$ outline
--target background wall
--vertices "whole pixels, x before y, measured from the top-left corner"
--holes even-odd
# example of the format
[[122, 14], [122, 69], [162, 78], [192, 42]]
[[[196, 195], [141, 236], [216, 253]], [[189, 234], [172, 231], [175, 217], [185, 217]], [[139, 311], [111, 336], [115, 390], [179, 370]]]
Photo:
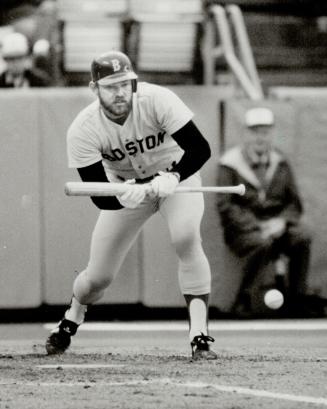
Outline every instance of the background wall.
[[[83, 269], [88, 259], [90, 237], [98, 212], [88, 198], [69, 198], [64, 195], [63, 186], [67, 180], [78, 180], [77, 172], [67, 169], [66, 158], [66, 130], [77, 113], [94, 98], [86, 88], [70, 88], [30, 91], [2, 91], [0, 95], [1, 114], [0, 119], [1, 134], [4, 142], [0, 152], [2, 197], [0, 204], [1, 234], [0, 238], [1, 274], [0, 299], [0, 308], [14, 308], [35, 307], [43, 304], [66, 304], [71, 296], [71, 288], [76, 272]], [[315, 232], [314, 254], [310, 283], [327, 293], [327, 280], [324, 273], [327, 256], [323, 253], [326, 246], [326, 211], [324, 207], [324, 178], [326, 143], [325, 131], [327, 118], [324, 112], [327, 102], [325, 94], [318, 98], [305, 98], [297, 95], [279, 96], [266, 102], [272, 107], [280, 121], [278, 142], [290, 156], [298, 173], [307, 211], [308, 220]], [[148, 223], [128, 256], [116, 281], [107, 292], [101, 303], [132, 303], [141, 302], [148, 306], [177, 306], [185, 305], [178, 288], [176, 256], [170, 244], [167, 230], [159, 216], [154, 216]], [[195, 113], [195, 122], [210, 142], [213, 155], [202, 171], [203, 185], [215, 185], [217, 178], [217, 160], [222, 149], [236, 143], [242, 128], [241, 118], [243, 111], [250, 102], [240, 99], [231, 99], [231, 93], [218, 87], [186, 86], [170, 86]], [[226, 262], [217, 212], [215, 195], [207, 194], [205, 198], [206, 208], [202, 226], [204, 247], [212, 267], [213, 281], [212, 304], [224, 310], [229, 310], [238, 285], [237, 273]], [[224, 105], [224, 113], [221, 117], [221, 101]]]
[[1, 195], [0, 206], [0, 256], [1, 266], [0, 305], [8, 307], [24, 307], [28, 305], [37, 306], [41, 301], [41, 267], [40, 263], [41, 247], [41, 216], [39, 158], [39, 133], [37, 117], [38, 109], [37, 99], [33, 95], [27, 94], [0, 92], [1, 105], [0, 123], [2, 146], [0, 152], [1, 171], [0, 176]]

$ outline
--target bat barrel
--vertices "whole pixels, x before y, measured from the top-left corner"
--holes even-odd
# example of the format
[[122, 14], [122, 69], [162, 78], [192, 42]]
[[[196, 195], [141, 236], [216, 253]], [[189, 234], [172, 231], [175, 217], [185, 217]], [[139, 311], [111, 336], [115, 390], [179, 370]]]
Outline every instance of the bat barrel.
[[213, 186], [195, 187], [181, 186], [177, 187], [176, 191], [174, 192], [179, 193], [192, 193], [199, 192], [206, 193], [227, 194], [233, 194], [244, 195], [245, 193], [245, 188], [244, 184], [239, 184], [241, 185], [231, 186]]

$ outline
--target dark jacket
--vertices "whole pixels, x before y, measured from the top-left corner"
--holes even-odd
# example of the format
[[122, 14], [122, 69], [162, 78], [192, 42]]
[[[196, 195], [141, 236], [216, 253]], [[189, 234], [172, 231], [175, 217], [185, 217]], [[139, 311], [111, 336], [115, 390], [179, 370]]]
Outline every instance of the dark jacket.
[[[34, 69], [27, 69], [25, 72], [25, 77], [28, 82], [30, 87], [42, 87], [51, 86], [51, 80], [49, 76], [44, 72], [38, 69], [32, 68]], [[13, 88], [15, 84], [9, 83], [6, 80], [7, 71], [4, 71], [0, 76], [0, 87], [3, 88]]]
[[255, 173], [244, 157], [242, 153], [241, 147], [237, 146], [226, 152], [220, 159], [218, 182], [220, 186], [236, 185], [243, 183], [246, 188], [246, 192], [244, 196], [235, 195], [229, 194], [219, 195], [218, 202], [218, 209], [224, 231], [224, 237], [227, 244], [233, 249], [237, 243], [246, 240], [252, 234], [258, 234], [259, 230], [259, 222], [265, 220], [275, 217], [282, 217], [287, 221], [287, 225], [290, 226], [298, 223], [303, 210], [297, 187], [290, 167], [286, 159], [279, 151], [275, 150], [271, 152], [269, 165], [266, 174], [266, 179], [264, 184], [260, 182]]

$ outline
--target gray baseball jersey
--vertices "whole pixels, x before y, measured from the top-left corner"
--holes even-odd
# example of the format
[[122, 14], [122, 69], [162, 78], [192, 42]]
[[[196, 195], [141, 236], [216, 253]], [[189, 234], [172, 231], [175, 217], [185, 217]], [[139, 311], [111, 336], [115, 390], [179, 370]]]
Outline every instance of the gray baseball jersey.
[[153, 175], [160, 171], [168, 170], [173, 164], [179, 161], [184, 152], [171, 136], [193, 118], [193, 114], [177, 95], [166, 88], [147, 83], [139, 83], [137, 93], [133, 95], [133, 108], [124, 124], [120, 125], [107, 119], [97, 100], [88, 106], [78, 115], [69, 128], [67, 138], [67, 146], [69, 167], [79, 168], [91, 165], [101, 160], [109, 180], [113, 182], [135, 178], [145, 178]]

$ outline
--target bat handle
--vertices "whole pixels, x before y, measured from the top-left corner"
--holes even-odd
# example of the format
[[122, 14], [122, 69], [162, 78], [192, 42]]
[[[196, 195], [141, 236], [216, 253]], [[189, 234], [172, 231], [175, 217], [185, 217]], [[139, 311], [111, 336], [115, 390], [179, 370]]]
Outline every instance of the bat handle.
[[150, 183], [147, 183], [145, 187], [146, 195], [150, 198], [154, 198], [154, 194], [153, 189]]

